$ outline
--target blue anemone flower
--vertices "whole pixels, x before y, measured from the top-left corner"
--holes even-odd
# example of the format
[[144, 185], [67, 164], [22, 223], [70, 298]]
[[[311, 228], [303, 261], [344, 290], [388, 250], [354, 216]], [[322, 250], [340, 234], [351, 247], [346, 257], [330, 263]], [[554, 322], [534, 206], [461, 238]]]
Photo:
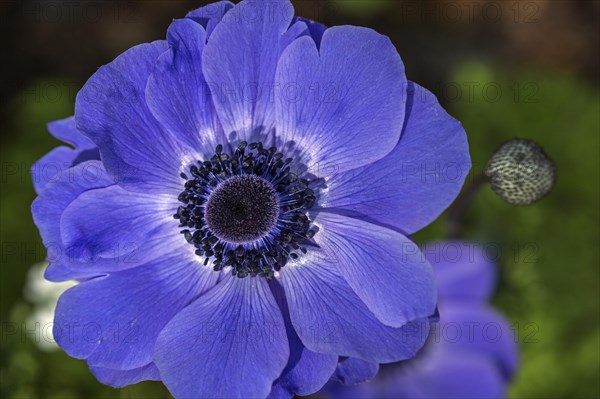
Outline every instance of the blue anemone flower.
[[[495, 266], [484, 249], [474, 243], [458, 241], [441, 241], [427, 244], [423, 249], [436, 274], [439, 291], [439, 307], [440, 319], [432, 331], [427, 343], [415, 358], [394, 364], [384, 366], [377, 376], [378, 365], [351, 358], [342, 360], [332, 380], [326, 387], [324, 395], [338, 399], [348, 398], [357, 399], [402, 399], [445, 399], [449, 398], [498, 399], [505, 397], [507, 385], [518, 367], [518, 351], [513, 330], [506, 319], [486, 304], [494, 290], [496, 277]], [[371, 382], [362, 384], [374, 377]]]
[[289, 0], [245, 1], [235, 5], [224, 1], [190, 12], [185, 18], [172, 21], [165, 40], [134, 46], [95, 73], [77, 95], [74, 117], [49, 124], [50, 133], [74, 147], [60, 147], [33, 166], [38, 197], [33, 204], [33, 215], [49, 253], [48, 280], [76, 279], [81, 283], [62, 294], [56, 310], [54, 332], [58, 344], [72, 357], [84, 359], [101, 382], [118, 387], [144, 380], [161, 380], [177, 398], [293, 396], [317, 392], [334, 372], [340, 355], [379, 363], [411, 358], [424, 343], [429, 331], [428, 317], [435, 312], [436, 296], [432, 269], [408, 236], [434, 220], [458, 194], [470, 166], [466, 137], [461, 125], [444, 111], [431, 93], [406, 80], [401, 59], [389, 39], [367, 28], [344, 26], [329, 28], [294, 16]]

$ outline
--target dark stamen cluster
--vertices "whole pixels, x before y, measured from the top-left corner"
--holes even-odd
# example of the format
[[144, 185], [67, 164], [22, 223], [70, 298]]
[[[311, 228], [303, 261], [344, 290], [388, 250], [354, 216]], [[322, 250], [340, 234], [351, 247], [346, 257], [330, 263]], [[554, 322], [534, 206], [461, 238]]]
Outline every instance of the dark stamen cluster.
[[[307, 180], [299, 177], [291, 171], [292, 158], [287, 158], [274, 147], [267, 149], [260, 142], [254, 143], [241, 142], [231, 155], [223, 152], [223, 145], [218, 145], [211, 159], [191, 166], [189, 170], [191, 177], [182, 172], [181, 177], [186, 180], [183, 191], [178, 198], [182, 204], [173, 217], [180, 220], [181, 232], [187, 241], [195, 246], [197, 255], [203, 258], [206, 266], [212, 258], [214, 270], [218, 271], [230, 265], [233, 274], [241, 278], [249, 276], [260, 276], [270, 278], [291, 259], [295, 259], [307, 251], [305, 243], [315, 235], [306, 212], [315, 204], [316, 198]], [[265, 211], [259, 213], [258, 208]]]

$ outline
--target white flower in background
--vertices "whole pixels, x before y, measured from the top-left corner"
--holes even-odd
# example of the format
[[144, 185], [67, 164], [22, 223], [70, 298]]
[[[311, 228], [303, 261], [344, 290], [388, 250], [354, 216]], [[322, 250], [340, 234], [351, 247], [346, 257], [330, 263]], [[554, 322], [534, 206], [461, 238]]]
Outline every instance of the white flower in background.
[[47, 351], [59, 350], [59, 348], [55, 342], [52, 331], [55, 310], [59, 296], [65, 291], [76, 284], [75, 280], [59, 283], [55, 283], [45, 280], [44, 275], [45, 270], [48, 264], [45, 261], [32, 266], [29, 271], [26, 285], [24, 289], [24, 296], [33, 306], [33, 310], [26, 322], [26, 330], [36, 332], [28, 335], [40, 349]]

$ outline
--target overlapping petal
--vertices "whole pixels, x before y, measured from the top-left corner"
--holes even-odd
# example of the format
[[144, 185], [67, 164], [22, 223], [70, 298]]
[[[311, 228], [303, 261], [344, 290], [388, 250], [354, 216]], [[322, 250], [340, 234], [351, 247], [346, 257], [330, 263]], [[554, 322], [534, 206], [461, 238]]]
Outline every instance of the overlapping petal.
[[99, 160], [99, 155], [93, 143], [76, 129], [74, 117], [64, 119], [55, 121], [48, 124], [48, 130], [54, 137], [72, 146], [72, 148], [64, 146], [56, 147], [44, 156], [33, 165], [31, 170], [32, 174], [32, 179], [36, 193], [40, 194], [48, 184], [57, 181], [64, 171], [84, 161], [94, 159]]
[[148, 79], [159, 56], [169, 48], [165, 40], [136, 46], [126, 51], [109, 64], [102, 67], [88, 80], [77, 96], [75, 110], [77, 128], [87, 135], [99, 148], [103, 163], [115, 181], [129, 189], [162, 193], [179, 193], [181, 184], [179, 175], [183, 166], [196, 157], [199, 144], [198, 132], [182, 131], [173, 134], [165, 130], [150, 111], [146, 101], [146, 88]]
[[103, 274], [95, 270], [87, 270], [84, 268], [78, 268], [72, 269], [67, 266], [71, 262], [64, 262], [59, 259], [51, 260], [44, 273], [44, 278], [52, 282], [63, 282], [73, 280], [83, 281]]
[[154, 344], [161, 330], [179, 311], [204, 292], [216, 284], [218, 274], [203, 266], [192, 257], [181, 255], [177, 249], [172, 253], [162, 254], [161, 258], [137, 268], [123, 271], [85, 281], [67, 291], [60, 297], [55, 314], [54, 335], [57, 342], [68, 354], [76, 358], [86, 359], [90, 366], [120, 370], [130, 370], [146, 366], [151, 362]]
[[90, 369], [97, 379], [104, 384], [117, 388], [120, 388], [129, 385], [148, 380], [155, 381], [160, 381], [160, 376], [159, 371], [153, 363], [147, 365], [136, 369], [128, 370], [117, 370], [99, 367], [90, 367]]
[[164, 383], [175, 397], [186, 398], [228, 398], [265, 397], [269, 394], [272, 384], [285, 368], [289, 355], [288, 342], [285, 333], [283, 318], [265, 279], [257, 278], [238, 279], [227, 275], [217, 286], [179, 313], [163, 330], [156, 344], [154, 359]]
[[[106, 272], [135, 267], [148, 260], [159, 257], [171, 249], [170, 245], [181, 242], [176, 229], [172, 229], [163, 236], [144, 236], [151, 231], [143, 226], [158, 226], [161, 220], [166, 223], [178, 225], [166, 211], [162, 219], [159, 212], [165, 205], [157, 202], [159, 197], [126, 191], [115, 185], [100, 161], [86, 161], [63, 171], [32, 204], [32, 213], [47, 251], [47, 259], [50, 263], [45, 275], [52, 281], [63, 281], [71, 279], [86, 279]], [[144, 220], [136, 227], [130, 223], [135, 223], [134, 210], [139, 209], [138, 216]], [[144, 206], [152, 207], [147, 218], [139, 214]], [[138, 200], [138, 207], [134, 206], [134, 200]], [[115, 194], [123, 194], [120, 198]]]
[[88, 269], [103, 271], [119, 270], [135, 267], [147, 260], [159, 258], [181, 244], [186, 244], [182, 237], [178, 232], [178, 222], [172, 218], [178, 207], [177, 198], [128, 191], [117, 185], [87, 191], [81, 194], [64, 209], [60, 221], [60, 236], [69, 256], [81, 262], [89, 263]]
[[434, 313], [436, 302], [436, 291], [433, 271], [423, 255], [415, 244], [406, 237], [390, 229], [357, 219], [331, 213], [321, 212], [314, 222], [322, 228], [316, 237], [316, 241], [322, 247], [318, 261], [320, 267], [337, 269], [358, 296], [381, 322], [392, 327], [400, 327], [413, 320], [430, 316]]
[[281, 271], [280, 278], [286, 293], [292, 324], [305, 346], [313, 351], [353, 357], [376, 363], [394, 362], [412, 357], [422, 347], [429, 332], [429, 324], [427, 319], [414, 320], [399, 328], [388, 327], [381, 323], [354, 292], [335, 268], [319, 265], [289, 265]]
[[283, 142], [295, 142], [302, 153], [302, 157], [312, 173], [321, 177], [367, 165], [383, 157], [393, 149], [399, 139], [404, 119], [406, 80], [402, 61], [389, 39], [369, 29], [349, 26], [330, 28], [323, 34], [319, 49], [311, 37], [305, 36], [293, 42], [283, 53], [277, 69], [276, 80], [282, 88], [281, 95], [277, 96], [276, 111], [278, 134]]
[[146, 97], [149, 108], [158, 121], [173, 135], [183, 132], [188, 135], [197, 137], [200, 152], [209, 158], [216, 145], [224, 142], [223, 135], [212, 101], [209, 88], [205, 81], [202, 71], [202, 53], [204, 49], [206, 38], [206, 34], [201, 25], [190, 19], [181, 19], [173, 22], [169, 28], [167, 35], [170, 48], [160, 56], [156, 62], [154, 72], [150, 75], [146, 92]]
[[[423, 251], [434, 267], [440, 288], [439, 297], [440, 320], [434, 324], [426, 345], [417, 358], [385, 367], [372, 383], [350, 388], [330, 383], [325, 391], [335, 398], [369, 398], [373, 397], [390, 398], [504, 398], [506, 382], [513, 376], [518, 364], [518, 351], [510, 325], [500, 314], [487, 305], [494, 276], [494, 267], [484, 256], [484, 249], [474, 243], [460, 241], [437, 241], [423, 245]], [[336, 374], [342, 370], [339, 366]]]
[[47, 189], [36, 198], [32, 205], [32, 213], [34, 221], [40, 232], [44, 245], [47, 249], [47, 258], [50, 264], [47, 274], [51, 280], [61, 279], [65, 280], [82, 277], [88, 275], [89, 271], [82, 270], [83, 274], [71, 274], [65, 264], [71, 261], [65, 247], [62, 242], [60, 230], [60, 220], [65, 209], [80, 195], [88, 190], [107, 187], [115, 184], [108, 175], [100, 161], [87, 161], [68, 169], [63, 169], [54, 182], [49, 183]]
[[228, 11], [235, 5], [229, 1], [217, 1], [219, 2], [212, 3], [189, 12], [186, 17], [200, 24], [205, 29], [207, 39], [211, 34], [214, 29]]
[[[376, 162], [364, 167], [337, 174], [329, 179], [327, 183], [328, 190], [321, 203], [322, 207], [340, 209], [352, 212], [358, 217], [375, 221], [380, 224], [389, 225], [411, 235], [433, 221], [446, 209], [459, 193], [471, 166], [466, 136], [461, 124], [444, 111], [433, 94], [411, 82], [408, 87], [408, 94], [406, 108], [406, 118], [403, 129], [401, 138], [391, 153]], [[380, 138], [379, 134], [369, 134], [374, 140]], [[354, 151], [353, 156], [361, 151]]]
[[319, 49], [321, 41], [323, 35], [327, 28], [326, 26], [317, 22], [300, 17], [295, 17], [293, 21], [297, 22], [299, 21], [305, 23], [309, 30], [309, 34], [313, 39]]
[[303, 396], [313, 394], [323, 387], [327, 382], [332, 374], [336, 369], [339, 356], [335, 355], [314, 352], [306, 348], [295, 331], [290, 319], [288, 307], [284, 292], [280, 284], [274, 282], [271, 286], [272, 291], [277, 301], [282, 313], [284, 319], [287, 338], [290, 346], [290, 354], [288, 362], [280, 377], [275, 382], [269, 396], [270, 399], [281, 398], [292, 399], [296, 394]]
[[96, 147], [94, 143], [77, 129], [74, 116], [48, 123], [48, 131], [56, 138], [70, 145], [74, 148], [81, 151], [92, 149]]
[[61, 174], [63, 170], [68, 169], [72, 166], [73, 162], [78, 155], [78, 151], [65, 146], [60, 146], [53, 149], [37, 161], [31, 168], [33, 185], [37, 194], [41, 194], [47, 185], [57, 180]]
[[203, 71], [212, 93], [216, 109], [228, 137], [238, 137], [245, 139], [251, 136], [255, 130], [268, 131], [274, 127], [274, 89], [278, 83], [274, 76], [281, 51], [301, 32], [292, 31], [292, 36], [288, 32], [293, 15], [293, 8], [289, 0], [259, 1], [248, 0], [239, 3], [227, 12], [221, 21], [214, 29], [205, 49], [203, 59]]
[[368, 381], [375, 377], [379, 370], [379, 364], [375, 363], [367, 362], [363, 360], [355, 358], [347, 358], [340, 361], [332, 378], [333, 379], [345, 385], [349, 385], [349, 386], [363, 383]]

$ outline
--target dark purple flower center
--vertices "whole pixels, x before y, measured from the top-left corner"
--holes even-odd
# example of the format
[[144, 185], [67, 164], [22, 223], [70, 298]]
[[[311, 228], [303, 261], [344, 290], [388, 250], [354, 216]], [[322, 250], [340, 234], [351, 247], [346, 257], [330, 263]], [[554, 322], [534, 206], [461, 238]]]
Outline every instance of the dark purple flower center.
[[217, 238], [235, 244], [244, 244], [253, 242], [266, 236], [276, 224], [279, 213], [279, 206], [277, 194], [272, 185], [262, 178], [256, 175], [236, 175], [222, 182], [209, 196], [205, 209], [205, 217], [207, 225]]
[[191, 166], [189, 170], [192, 177], [182, 173], [181, 177], [186, 180], [183, 191], [178, 198], [182, 203], [174, 217], [180, 221], [181, 232], [189, 243], [195, 246], [197, 255], [205, 258], [206, 265], [212, 260], [214, 270], [218, 271], [231, 266], [233, 275], [240, 277], [259, 276], [270, 278], [291, 259], [297, 259], [300, 253], [307, 253], [306, 245], [315, 234], [307, 213], [317, 199], [307, 180], [299, 178], [291, 169], [292, 158], [285, 159], [275, 146], [266, 150], [261, 143], [251, 143], [241, 142], [231, 155], [223, 153], [223, 145], [218, 145], [211, 159]]

